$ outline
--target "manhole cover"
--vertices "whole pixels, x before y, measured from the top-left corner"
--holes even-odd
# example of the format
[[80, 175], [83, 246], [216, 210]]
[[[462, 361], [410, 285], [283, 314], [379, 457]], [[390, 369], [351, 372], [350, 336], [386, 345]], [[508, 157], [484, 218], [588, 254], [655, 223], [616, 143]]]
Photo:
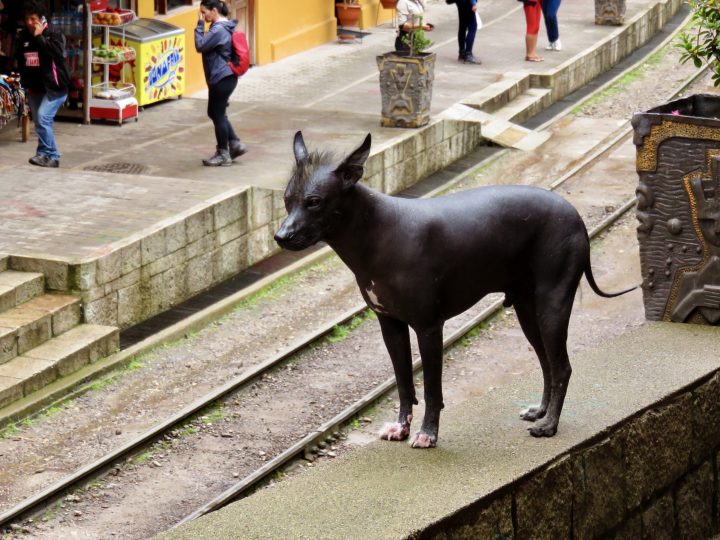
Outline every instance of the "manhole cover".
[[118, 162], [112, 163], [88, 166], [83, 169], [85, 170], [103, 172], [129, 174], [142, 174], [147, 173], [148, 167], [144, 165], [135, 163]]

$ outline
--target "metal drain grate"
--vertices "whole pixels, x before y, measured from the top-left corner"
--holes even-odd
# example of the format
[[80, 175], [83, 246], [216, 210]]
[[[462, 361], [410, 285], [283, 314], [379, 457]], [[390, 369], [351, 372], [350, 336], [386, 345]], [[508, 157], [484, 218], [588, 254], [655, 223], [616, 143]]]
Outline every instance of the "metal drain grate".
[[114, 163], [111, 163], [88, 166], [83, 170], [125, 174], [143, 174], [148, 171], [148, 167], [142, 164], [121, 162]]

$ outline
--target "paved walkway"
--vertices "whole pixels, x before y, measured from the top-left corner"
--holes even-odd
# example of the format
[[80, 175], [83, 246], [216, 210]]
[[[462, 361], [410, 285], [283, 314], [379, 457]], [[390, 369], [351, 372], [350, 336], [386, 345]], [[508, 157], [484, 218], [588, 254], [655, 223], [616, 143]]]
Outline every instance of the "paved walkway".
[[[291, 139], [295, 131], [302, 128], [311, 147], [328, 147], [343, 153], [358, 143], [366, 132], [372, 132], [374, 145], [387, 143], [408, 130], [379, 128], [380, 101], [375, 56], [391, 48], [395, 34], [388, 24], [374, 29], [361, 43], [330, 43], [271, 65], [253, 69], [241, 81], [233, 97], [230, 117], [251, 151], [230, 168], [205, 168], [199, 161], [214, 151], [213, 129], [205, 114], [206, 102], [201, 98], [187, 98], [146, 107], [138, 122], [121, 126], [96, 124], [87, 126], [64, 122], [57, 123], [57, 138], [63, 157], [59, 171], [40, 170], [26, 163], [34, 151], [34, 142], [19, 143], [19, 129], [0, 129], [0, 196], [5, 203], [0, 220], [0, 252], [22, 255], [104, 253], [117, 238], [143, 229], [214, 196], [250, 185], [282, 190], [292, 164]], [[591, 1], [566, 2], [561, 13], [564, 51], [545, 53], [546, 62], [536, 65], [524, 61], [524, 18], [518, 2], [483, 2], [480, 9], [485, 25], [479, 32], [475, 52], [484, 62], [482, 66], [461, 65], [456, 61], [456, 9], [439, 0], [431, 0], [427, 18], [437, 26], [432, 35], [438, 56], [433, 101], [434, 115], [494, 82], [506, 72], [529, 71], [541, 75], [589, 49], [619, 28], [594, 26]], [[120, 163], [132, 163], [140, 174], [117, 174], [85, 170]], [[628, 0], [627, 20], [658, 0]]]

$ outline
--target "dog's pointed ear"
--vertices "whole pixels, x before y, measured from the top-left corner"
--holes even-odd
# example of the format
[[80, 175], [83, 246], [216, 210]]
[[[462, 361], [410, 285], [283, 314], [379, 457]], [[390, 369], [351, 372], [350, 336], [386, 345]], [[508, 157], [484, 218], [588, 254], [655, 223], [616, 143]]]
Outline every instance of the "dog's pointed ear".
[[309, 154], [304, 142], [303, 136], [301, 131], [297, 131], [294, 137], [294, 141], [293, 146], [296, 162], [299, 164], [307, 162], [309, 158]]
[[371, 144], [371, 134], [368, 134], [362, 144], [356, 149], [336, 167], [335, 174], [343, 181], [343, 190], [352, 186], [362, 178], [364, 170], [364, 165], [369, 156]]

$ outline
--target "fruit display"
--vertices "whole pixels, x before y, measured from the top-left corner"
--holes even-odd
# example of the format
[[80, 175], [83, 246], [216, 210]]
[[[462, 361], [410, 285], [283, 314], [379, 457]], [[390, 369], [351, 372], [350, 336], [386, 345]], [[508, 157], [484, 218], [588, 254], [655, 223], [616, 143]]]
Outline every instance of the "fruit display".
[[107, 8], [106, 10], [93, 12], [92, 23], [95, 25], [116, 26], [125, 24], [132, 21], [134, 18], [134, 12], [130, 10]]
[[113, 64], [128, 61], [135, 59], [135, 52], [134, 48], [126, 46], [113, 46], [107, 47], [105, 44], [101, 44], [98, 48], [92, 48], [92, 63], [98, 63]]

